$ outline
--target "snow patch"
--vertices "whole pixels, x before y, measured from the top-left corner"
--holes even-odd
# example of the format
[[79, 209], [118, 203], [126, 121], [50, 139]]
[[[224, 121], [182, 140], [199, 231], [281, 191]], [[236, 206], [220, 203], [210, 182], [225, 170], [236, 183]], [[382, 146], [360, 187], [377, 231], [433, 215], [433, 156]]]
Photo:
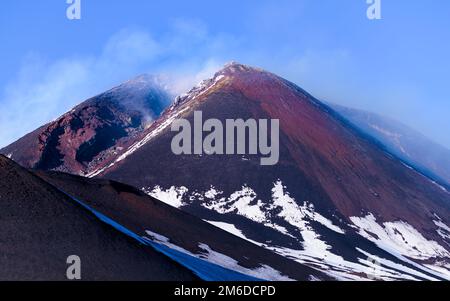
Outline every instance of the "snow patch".
[[[262, 204], [261, 199], [255, 202], [256, 194], [252, 189], [244, 185], [241, 190], [234, 192], [228, 199], [224, 198], [216, 199], [218, 193], [214, 193], [210, 190], [205, 193], [205, 197], [214, 196], [210, 202], [202, 205], [208, 209], [213, 210], [221, 214], [225, 214], [235, 212], [240, 215], [248, 218], [254, 221], [260, 222], [264, 222], [266, 219], [265, 215], [261, 208]], [[214, 192], [218, 192], [215, 189]]]
[[437, 232], [444, 240], [448, 240], [450, 244], [450, 227], [443, 223], [441, 219], [433, 221], [438, 228]]
[[272, 217], [277, 216], [282, 218], [288, 223], [301, 230], [305, 229], [307, 224], [306, 220], [318, 222], [331, 230], [341, 234], [346, 232], [341, 229], [319, 213], [315, 212], [313, 205], [305, 202], [300, 207], [285, 189], [281, 181], [276, 181], [272, 190], [272, 198], [267, 205], [258, 198], [254, 190], [246, 185], [243, 186], [241, 190], [235, 192], [228, 197], [217, 197], [224, 193], [213, 188], [203, 194], [199, 194], [202, 201], [206, 197], [209, 201], [202, 203], [202, 206], [208, 209], [213, 210], [221, 214], [235, 213], [256, 222], [261, 223], [291, 237], [295, 237], [288, 232], [286, 228], [274, 222]]
[[199, 243], [199, 247], [202, 251], [201, 253], [195, 254], [170, 242], [169, 238], [165, 237], [162, 235], [147, 230], [146, 233], [154, 242], [164, 245], [175, 250], [200, 259], [203, 259], [209, 262], [240, 273], [258, 278], [273, 281], [292, 281], [293, 279], [283, 275], [278, 271], [267, 265], [262, 265], [256, 269], [251, 269], [240, 266], [236, 260], [228, 256], [213, 250], [207, 244]]
[[[366, 272], [372, 274], [369, 276], [375, 277], [375, 279], [386, 280], [384, 277], [386, 273], [390, 273], [392, 277], [399, 279], [406, 280], [414, 280], [425, 279], [431, 281], [436, 281], [437, 279], [421, 272], [397, 263], [391, 261], [371, 254], [359, 248], [357, 248], [358, 251], [367, 256], [367, 258], [373, 260], [378, 264], [372, 262], [371, 269]], [[398, 271], [404, 272], [400, 274]], [[362, 262], [365, 260], [359, 260]], [[412, 277], [414, 276], [419, 278]]]
[[107, 166], [87, 174], [87, 177], [91, 178], [96, 176], [102, 173], [106, 170], [112, 167], [119, 162], [122, 161], [134, 153], [150, 141], [164, 130], [169, 126], [183, 113], [189, 108], [187, 107], [182, 110], [178, 111], [178, 112], [168, 116], [165, 120], [154, 129], [147, 134], [143, 139], [139, 141], [134, 144], [125, 152], [120, 156], [113, 162], [108, 165]]
[[381, 225], [379, 224], [373, 214], [370, 214], [365, 217], [350, 217], [350, 219], [359, 229], [359, 234], [375, 243], [381, 248], [388, 251], [393, 254], [397, 253], [410, 258], [421, 260], [426, 260], [432, 258], [450, 257], [450, 253], [444, 248], [436, 242], [428, 240], [418, 231], [413, 227], [407, 223], [402, 221], [394, 222], [386, 222]]
[[273, 199], [273, 203], [271, 209], [281, 208], [281, 212], [277, 216], [283, 217], [286, 221], [300, 229], [304, 229], [305, 225], [304, 220], [307, 219], [318, 222], [319, 223], [331, 230], [341, 234], [345, 234], [345, 231], [335, 225], [331, 221], [315, 211], [313, 204], [309, 204], [305, 201], [302, 206], [299, 206], [294, 199], [290, 196], [289, 192], [285, 192], [286, 188], [281, 181], [277, 181], [274, 185], [274, 187], [272, 190]]
[[205, 220], [207, 222], [211, 224], [216, 227], [217, 227], [234, 235], [243, 239], [247, 240], [247, 238], [245, 236], [242, 232], [242, 231], [235, 227], [235, 225], [227, 223], [215, 221], [211, 221]]
[[440, 265], [438, 264], [432, 265], [428, 264], [425, 266], [436, 272], [442, 275], [445, 275], [446, 279], [449, 280], [450, 280], [450, 265], [448, 264], [444, 264]]
[[241, 190], [235, 192], [228, 198], [223, 197], [219, 198], [211, 199], [207, 202], [203, 202], [202, 206], [208, 209], [213, 210], [221, 214], [235, 213], [258, 223], [262, 223], [286, 235], [293, 236], [288, 233], [287, 229], [283, 227], [270, 222], [265, 213], [263, 207], [263, 203], [260, 199], [256, 200], [257, 196], [254, 190], [244, 184]]
[[221, 191], [216, 190], [214, 187], [215, 186], [211, 186], [210, 190], [206, 191], [204, 195], [205, 197], [209, 199], [213, 199], [213, 200], [219, 195], [224, 193]]
[[246, 237], [242, 231], [237, 228], [236, 227], [235, 225], [223, 222], [204, 220], [207, 222], [227, 232], [243, 239], [256, 245], [260, 246], [262, 244], [258, 242], [250, 239]]
[[183, 198], [184, 194], [188, 192], [187, 188], [183, 186], [181, 187], [177, 187], [173, 186], [168, 189], [164, 190], [159, 186], [155, 186], [151, 191], [149, 189], [143, 188], [142, 190], [147, 194], [163, 202], [176, 208], [179, 208], [185, 205], [185, 203], [183, 203]]

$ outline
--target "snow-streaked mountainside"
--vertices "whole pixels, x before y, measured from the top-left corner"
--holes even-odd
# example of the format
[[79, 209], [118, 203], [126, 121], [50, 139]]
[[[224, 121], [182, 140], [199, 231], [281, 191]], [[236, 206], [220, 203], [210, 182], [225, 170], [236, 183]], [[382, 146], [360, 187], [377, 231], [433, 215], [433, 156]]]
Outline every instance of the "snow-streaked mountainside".
[[418, 132], [392, 119], [368, 112], [349, 108], [333, 104], [332, 107], [357, 126], [367, 133], [378, 139], [390, 151], [410, 165], [413, 166], [422, 172], [438, 180], [448, 186], [450, 186], [450, 150], [432, 141]]
[[[272, 188], [272, 198], [267, 202], [260, 201], [252, 188], [245, 187], [227, 197], [212, 186], [210, 190], [201, 193], [197, 192], [190, 194], [186, 187], [172, 187], [163, 192], [158, 185], [154, 190], [143, 189], [152, 196], [179, 208], [186, 209], [196, 200], [201, 200], [203, 207], [218, 213], [223, 216], [218, 220], [209, 222], [237, 236], [300, 262], [320, 267], [336, 279], [359, 280], [370, 278], [385, 280], [427, 280], [450, 279], [448, 260], [450, 252], [438, 243], [425, 238], [412, 226], [404, 222], [396, 222], [380, 223], [372, 214], [362, 217], [350, 217], [350, 222], [341, 228], [315, 210], [314, 205], [306, 202], [299, 206], [291, 196], [281, 181], [277, 181]], [[394, 260], [382, 259], [377, 250], [373, 254], [357, 247], [359, 255], [354, 262], [344, 259], [337, 250], [318, 233], [323, 227], [327, 228], [327, 232], [332, 231], [336, 234], [344, 234], [348, 231], [356, 230], [359, 234], [396, 258]], [[232, 213], [274, 230], [285, 236], [295, 238], [302, 237], [303, 241], [294, 247], [279, 247], [277, 243], [255, 239], [245, 235], [244, 227], [231, 223], [224, 222]], [[442, 262], [422, 266], [409, 259], [415, 259], [422, 261], [432, 260], [442, 258]], [[450, 233], [448, 227], [442, 223], [438, 233], [448, 240]], [[440, 224], [440, 218], [436, 215], [435, 223]], [[182, 202], [188, 194], [190, 201]], [[344, 229], [349, 227], [354, 229]]]
[[4, 156], [0, 156], [0, 240], [2, 244], [0, 260], [0, 280], [7, 281], [19, 280], [50, 281], [66, 281], [67, 257], [73, 253], [82, 260], [82, 280], [190, 281], [195, 280], [222, 281], [291, 280], [330, 279], [327, 275], [301, 264], [294, 264], [285, 258], [246, 241], [152, 198], [132, 187], [120, 183], [102, 180], [91, 180], [66, 174], [35, 172], [28, 171]]
[[163, 81], [158, 77], [147, 75], [141, 75], [99, 95], [85, 101], [62, 116], [34, 131], [1, 150], [0, 153], [12, 159], [25, 167], [47, 170], [57, 170], [77, 174], [86, 174], [92, 169], [96, 169], [97, 165], [115, 157], [118, 152], [139, 138], [139, 134], [154, 121], [171, 102], [172, 97]]
[[[106, 165], [90, 175], [118, 180], [140, 188], [150, 195], [197, 216], [236, 235], [294, 261], [311, 266], [339, 279], [381, 279], [385, 280], [404, 279], [427, 280], [449, 279], [450, 247], [447, 228], [450, 224], [450, 194], [424, 175], [410, 168], [395, 156], [381, 147], [378, 141], [357, 128], [332, 109], [293, 84], [275, 75], [262, 70], [235, 63], [228, 66], [175, 101], [153, 125], [146, 130], [143, 139], [122, 152], [112, 164]], [[232, 119], [267, 118], [280, 120], [280, 163], [274, 166], [260, 166], [258, 156], [248, 155], [210, 156], [206, 155], [173, 155], [170, 148], [174, 133], [170, 131], [170, 123], [176, 118], [182, 117], [192, 121], [194, 110], [203, 112], [204, 118]]]
[[[1, 151], [24, 166], [45, 170], [63, 171], [96, 179], [81, 178], [59, 173], [36, 172], [39, 176], [134, 233], [147, 244], [199, 275], [205, 276], [205, 263], [249, 277], [272, 280], [311, 280], [320, 279], [359, 280], [450, 280], [450, 192], [434, 175], [444, 178], [444, 167], [436, 168], [440, 159], [413, 161], [421, 159], [427, 140], [409, 138], [410, 132], [393, 124], [324, 104], [294, 84], [269, 72], [232, 62], [168, 106], [170, 97], [160, 82], [148, 77], [140, 77], [80, 105], [54, 122], [41, 128]], [[261, 166], [258, 155], [173, 155], [170, 142], [176, 133], [170, 131], [172, 123], [179, 117], [193, 122], [193, 111], [202, 111], [204, 119], [280, 119], [280, 160], [276, 166]], [[139, 188], [141, 192], [133, 190], [109, 180], [121, 182]], [[157, 199], [169, 205], [161, 206]], [[428, 150], [430, 158], [435, 152]]]
[[112, 181], [84, 178], [66, 174], [57, 173], [35, 172], [39, 177], [50, 183], [87, 208], [102, 220], [140, 243], [151, 247], [162, 253], [191, 270], [203, 280], [253, 280], [257, 279], [270, 280], [303, 280], [316, 279], [329, 280], [329, 276], [299, 263], [293, 263], [287, 259], [217, 228], [212, 225], [149, 196], [135, 188]]

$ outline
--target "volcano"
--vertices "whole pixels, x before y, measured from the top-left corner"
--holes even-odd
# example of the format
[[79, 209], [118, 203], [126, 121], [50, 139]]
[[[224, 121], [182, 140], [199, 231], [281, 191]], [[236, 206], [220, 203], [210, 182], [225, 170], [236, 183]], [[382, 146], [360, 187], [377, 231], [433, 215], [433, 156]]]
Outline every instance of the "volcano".
[[[447, 190], [388, 151], [375, 139], [355, 126], [337, 112], [294, 84], [269, 72], [237, 63], [232, 63], [179, 98], [142, 134], [142, 138], [122, 151], [115, 159], [91, 172], [88, 176], [106, 178], [130, 184], [157, 198], [285, 257], [321, 270], [339, 279], [448, 279], [450, 266], [450, 195]], [[278, 119], [280, 123], [279, 164], [272, 166], [261, 166], [259, 157], [254, 155], [174, 155], [170, 147], [175, 133], [169, 128], [173, 121], [182, 118], [193, 123], [194, 111], [201, 111], [204, 119], [214, 118], [223, 121], [230, 119]]]
[[[440, 159], [421, 161], [420, 150], [409, 157], [399, 151], [405, 146], [407, 150], [417, 149], [408, 139], [398, 142], [369, 129], [372, 120], [320, 101], [296, 85], [270, 72], [237, 63], [230, 63], [212, 77], [180, 96], [169, 107], [170, 95], [154, 77], [140, 77], [85, 102], [66, 114], [5, 148], [1, 152], [33, 171], [34, 175], [72, 199], [78, 200], [95, 214], [102, 214], [136, 234], [140, 242], [153, 247], [204, 279], [215, 279], [196, 269], [206, 263], [192, 264], [195, 260], [204, 260], [215, 275], [229, 275], [230, 270], [241, 274], [229, 278], [245, 276], [275, 280], [311, 280], [320, 279], [359, 280], [450, 280], [450, 193], [438, 178], [445, 178], [444, 168], [432, 169]], [[222, 155], [200, 152], [174, 153], [170, 147], [176, 134], [170, 127], [181, 118], [194, 125], [195, 112], [201, 112], [203, 120], [215, 119], [225, 124], [227, 120], [279, 120], [279, 144], [277, 165], [261, 165], [261, 156], [251, 152]], [[393, 124], [377, 121], [377, 128], [394, 128]], [[217, 258], [227, 258], [218, 266], [229, 272], [217, 272]], [[86, 176], [79, 177], [60, 172]]]
[[85, 174], [102, 162], [114, 157], [116, 153], [129, 144], [134, 142], [135, 137], [154, 121], [170, 103], [172, 98], [162, 82], [158, 77], [147, 75], [141, 75], [118, 86], [108, 91], [83, 102], [62, 116], [32, 132], [1, 150], [0, 153], [12, 159], [24, 167], [48, 170], [56, 170], [76, 174]]

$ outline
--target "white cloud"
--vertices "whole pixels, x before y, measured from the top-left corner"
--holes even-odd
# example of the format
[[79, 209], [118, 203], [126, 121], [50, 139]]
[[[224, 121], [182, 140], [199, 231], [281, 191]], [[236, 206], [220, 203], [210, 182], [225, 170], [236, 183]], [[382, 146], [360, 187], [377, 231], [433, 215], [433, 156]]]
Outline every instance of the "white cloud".
[[396, 117], [405, 123], [423, 130], [423, 132], [441, 142], [445, 142], [447, 137], [437, 137], [438, 130], [433, 119], [435, 114], [417, 114], [430, 111], [427, 103], [422, 101], [428, 96], [407, 82], [399, 87], [399, 82], [372, 84], [363, 77], [368, 73], [347, 49], [305, 49], [299, 53], [298, 48], [288, 44], [279, 46], [278, 51], [269, 52], [239, 36], [216, 32], [210, 32], [205, 24], [197, 20], [175, 19], [168, 31], [155, 37], [146, 29], [124, 29], [109, 38], [100, 53], [82, 57], [67, 56], [55, 61], [49, 62], [38, 54], [31, 54], [24, 59], [20, 70], [0, 92], [0, 102], [2, 109], [0, 116], [0, 147], [8, 144], [27, 133], [57, 117], [85, 99], [142, 73], [160, 74], [168, 83], [174, 94], [184, 93], [202, 80], [210, 77], [226, 62], [234, 60], [264, 68], [280, 75], [298, 84], [307, 91], [324, 100], [369, 110]]
[[[10, 143], [29, 132], [59, 116], [84, 100], [142, 73], [162, 74], [170, 82], [169, 86], [178, 94], [182, 93], [206, 77], [210, 77], [225, 61], [208, 56], [222, 45], [220, 36], [210, 36], [204, 27], [197, 23], [184, 20], [175, 20], [172, 30], [158, 40], [154, 39], [149, 32], [137, 29], [125, 29], [115, 34], [108, 40], [100, 54], [84, 57], [66, 57], [52, 62], [48, 62], [38, 54], [30, 54], [24, 59], [19, 72], [0, 92], [0, 102], [2, 106], [2, 114], [0, 114], [0, 147]], [[203, 47], [204, 51], [195, 51]]]

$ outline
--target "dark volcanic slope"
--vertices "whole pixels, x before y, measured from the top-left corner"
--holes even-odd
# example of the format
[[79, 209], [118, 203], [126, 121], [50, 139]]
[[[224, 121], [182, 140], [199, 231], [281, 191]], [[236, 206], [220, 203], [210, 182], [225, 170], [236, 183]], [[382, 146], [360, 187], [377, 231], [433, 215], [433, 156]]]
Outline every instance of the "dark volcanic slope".
[[[231, 64], [178, 100], [146, 132], [145, 138], [125, 151], [119, 159], [93, 174], [124, 182], [144, 189], [152, 195], [172, 203], [204, 219], [231, 224], [247, 237], [283, 254], [314, 265], [327, 261], [340, 269], [339, 261], [362, 263], [371, 253], [388, 258], [375, 246], [419, 261], [449, 268], [450, 193], [429, 179], [404, 165], [400, 160], [383, 150], [375, 140], [358, 129], [334, 111], [295, 85], [271, 73], [238, 64]], [[243, 155], [225, 156], [176, 156], [171, 151], [171, 141], [175, 133], [170, 132], [170, 124], [176, 118], [184, 117], [192, 122], [195, 109], [203, 112], [203, 118], [234, 119], [263, 118], [280, 119], [280, 163], [274, 166], [260, 166], [260, 157]], [[356, 274], [360, 269], [347, 264], [352, 273]]]
[[336, 105], [331, 105], [341, 114], [363, 130], [379, 140], [393, 153], [410, 164], [418, 168], [422, 171], [440, 180], [450, 186], [450, 150], [432, 141], [420, 133], [392, 119], [373, 113], [344, 107]]
[[35, 168], [45, 170], [58, 170], [76, 174], [84, 174], [101, 162], [106, 161], [122, 148], [133, 142], [135, 137], [156, 118], [157, 118], [170, 102], [171, 98], [165, 90], [161, 87], [156, 78], [146, 75], [142, 75], [119, 86], [82, 103], [56, 120], [36, 130], [1, 150], [0, 153], [5, 155], [27, 168]]
[[4, 157], [0, 155], [0, 280], [66, 280], [67, 256], [78, 255], [81, 259], [82, 280], [193, 280], [197, 279], [191, 272], [150, 248], [138, 245], [135, 241], [107, 226], [41, 179]]
[[[235, 261], [239, 266], [224, 266], [258, 278], [272, 280], [285, 280], [289, 278], [299, 280], [321, 279], [325, 280], [330, 278], [320, 272], [285, 258], [228, 233], [205, 222], [187, 213], [174, 208], [159, 201], [130, 186], [109, 180], [91, 179], [53, 172], [49, 173], [41, 171], [36, 174], [68, 193], [82, 200], [91, 207], [113, 219], [139, 235], [146, 236], [147, 230], [170, 239], [170, 243], [187, 251], [205, 257], [205, 250], [201, 245], [206, 245], [212, 250]], [[222, 264], [220, 260], [214, 263]]]

